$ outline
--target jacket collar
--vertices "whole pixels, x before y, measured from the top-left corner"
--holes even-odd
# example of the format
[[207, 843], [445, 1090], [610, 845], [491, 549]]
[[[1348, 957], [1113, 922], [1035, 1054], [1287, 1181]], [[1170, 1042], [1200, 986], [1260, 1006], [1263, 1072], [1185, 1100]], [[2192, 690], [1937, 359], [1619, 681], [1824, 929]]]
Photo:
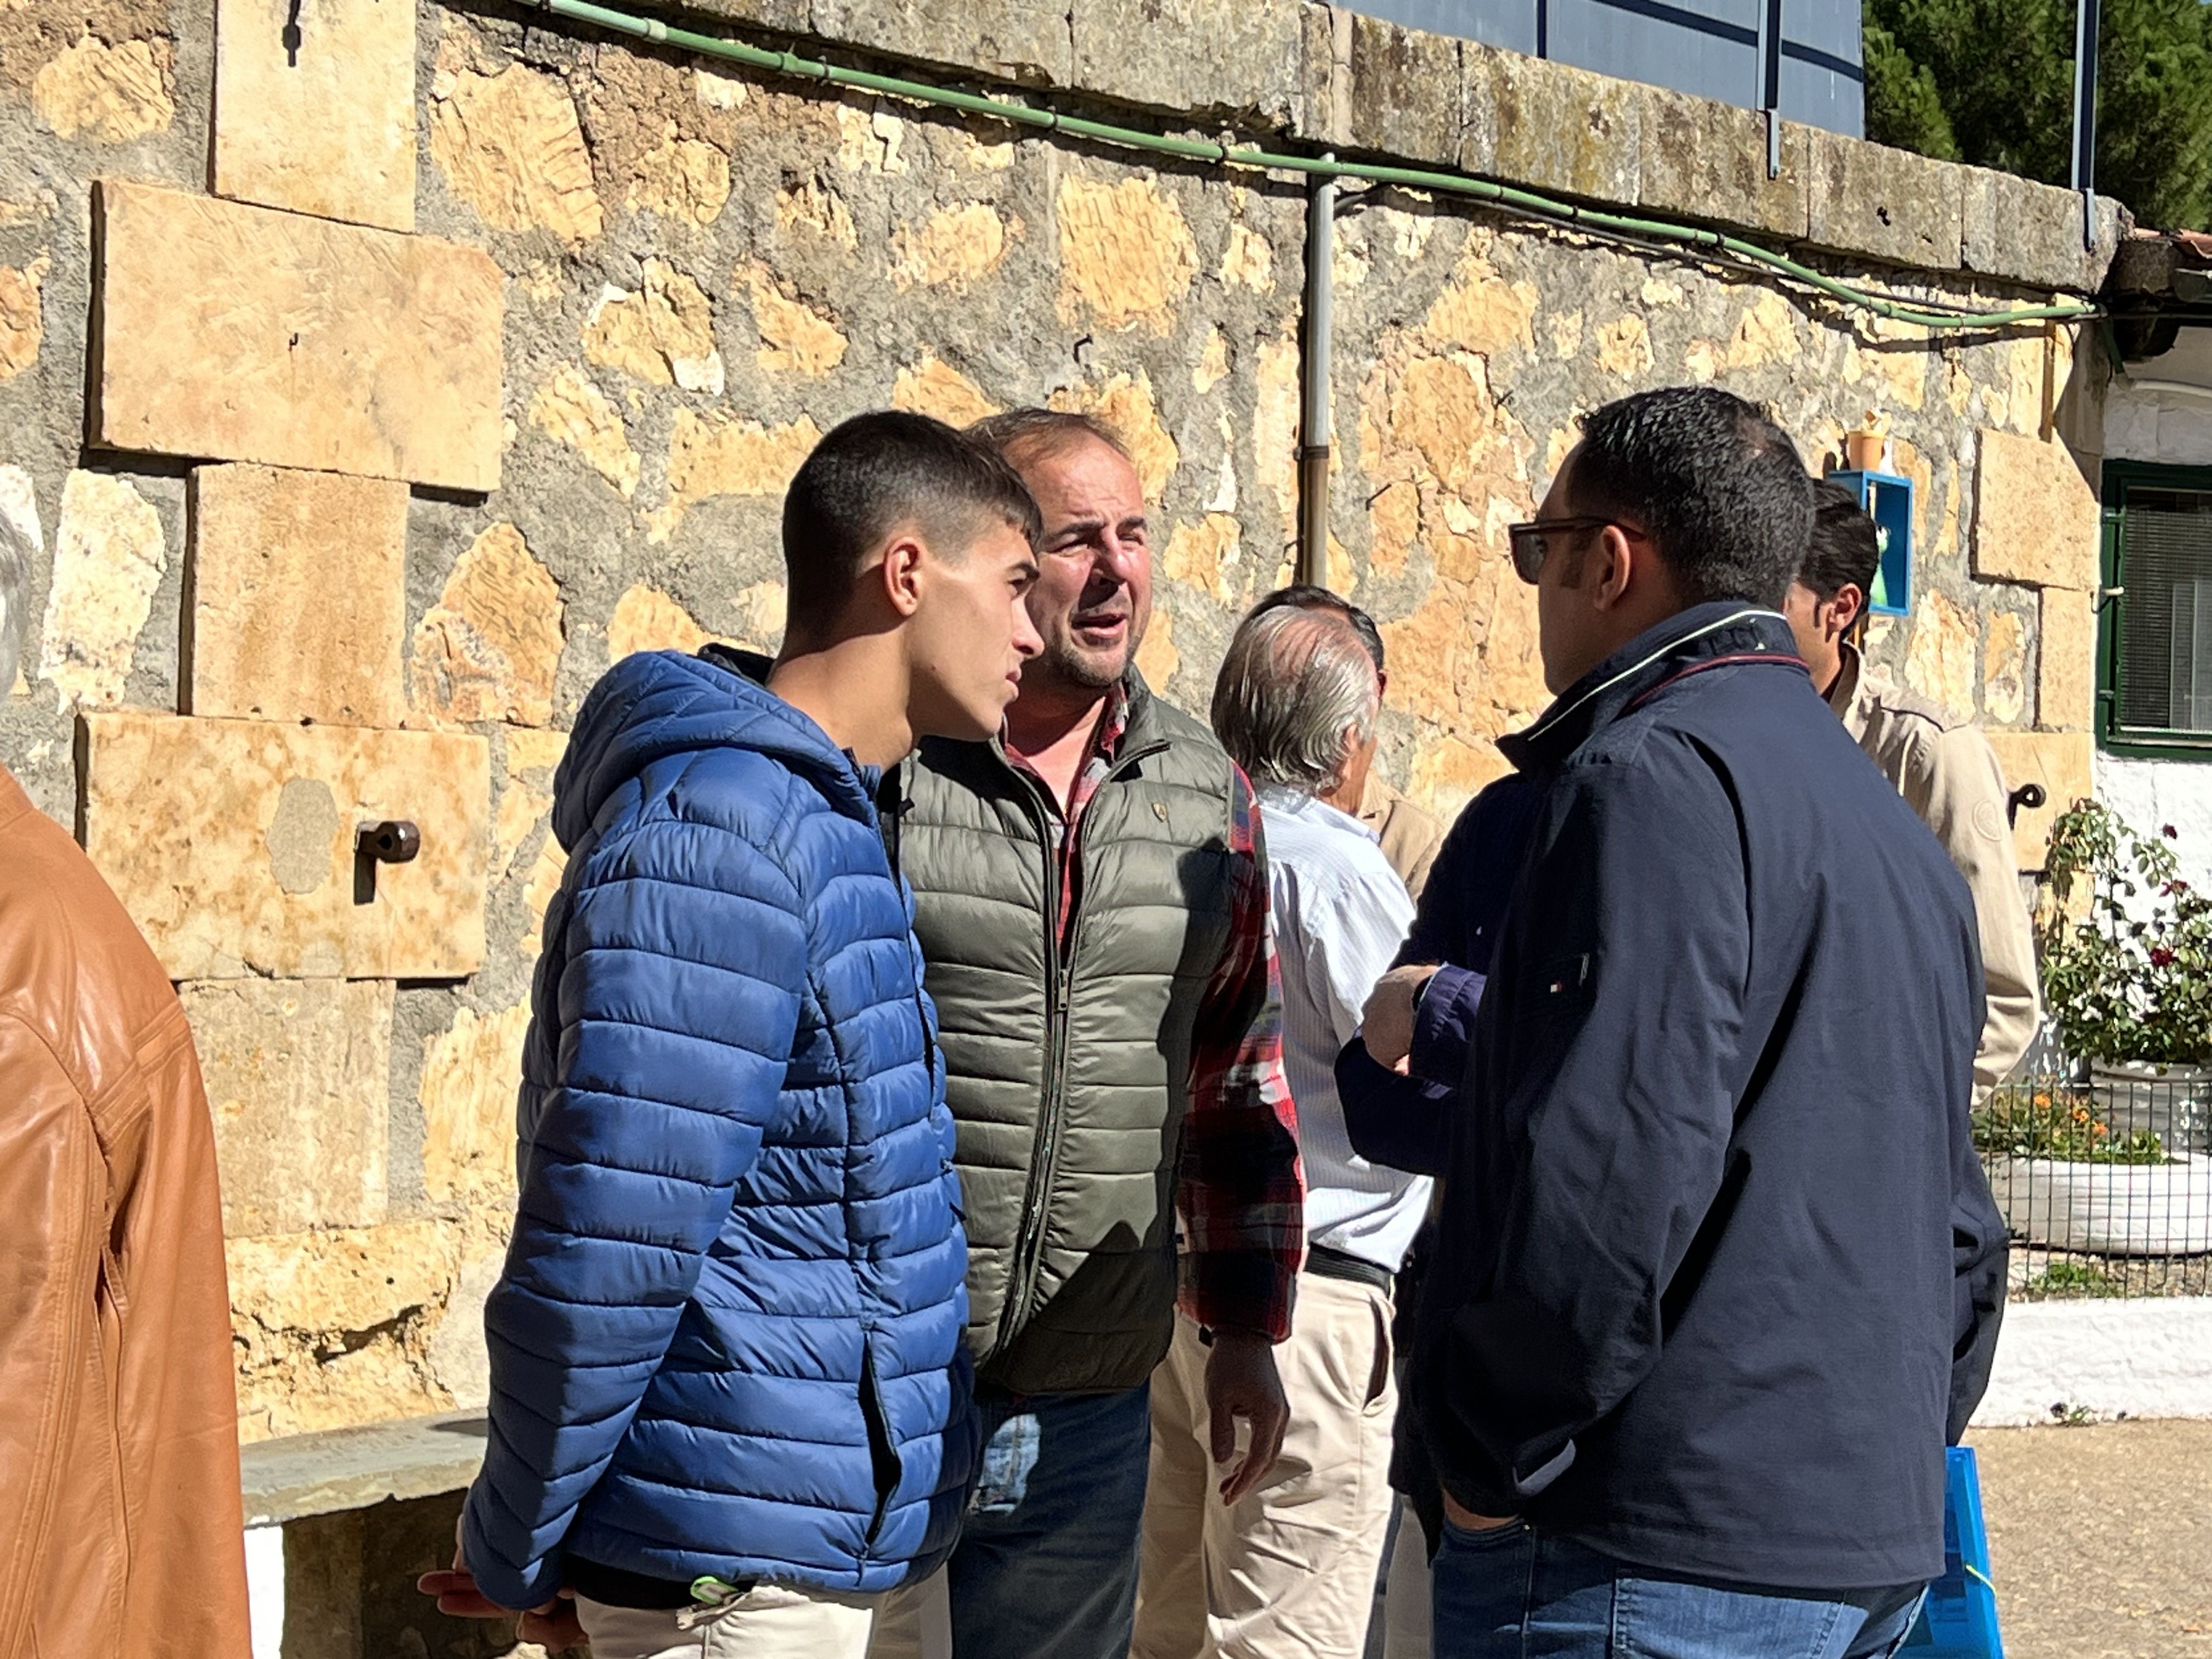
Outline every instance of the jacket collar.
[[1770, 609], [1742, 602], [1717, 601], [1691, 607], [1645, 631], [1564, 692], [1533, 726], [1498, 739], [1498, 748], [1516, 768], [1526, 772], [1550, 772], [1561, 765], [1594, 734], [1673, 679], [1726, 660], [1761, 658], [1802, 666], [1787, 620]]

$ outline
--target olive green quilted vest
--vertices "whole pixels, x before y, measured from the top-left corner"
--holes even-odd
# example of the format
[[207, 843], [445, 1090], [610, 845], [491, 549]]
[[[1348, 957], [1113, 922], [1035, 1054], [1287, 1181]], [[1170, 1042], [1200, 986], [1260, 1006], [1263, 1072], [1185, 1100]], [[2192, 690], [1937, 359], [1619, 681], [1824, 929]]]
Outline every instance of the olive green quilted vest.
[[1112, 1391], [1142, 1383], [1169, 1346], [1176, 1287], [1175, 1201], [1194, 1016], [1230, 936], [1231, 763], [1206, 727], [1154, 698], [1132, 672], [1129, 719], [1112, 769], [1078, 820], [1079, 903], [1065, 953], [1059, 940], [1058, 815], [1042, 788], [1009, 764], [998, 744], [924, 743], [914, 768], [901, 838], [956, 1116], [969, 1258], [969, 1340], [982, 1377], [1019, 1393]]

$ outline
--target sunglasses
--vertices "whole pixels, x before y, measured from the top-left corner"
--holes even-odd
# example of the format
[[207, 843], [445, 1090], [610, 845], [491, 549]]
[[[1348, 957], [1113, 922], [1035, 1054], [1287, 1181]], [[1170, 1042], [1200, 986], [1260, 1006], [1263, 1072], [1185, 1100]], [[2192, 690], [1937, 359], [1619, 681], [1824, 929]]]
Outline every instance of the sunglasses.
[[1555, 537], [1565, 542], [1589, 532], [1611, 526], [1619, 528], [1632, 538], [1642, 538], [1645, 533], [1610, 517], [1583, 515], [1516, 523], [1508, 527], [1509, 549], [1516, 575], [1525, 583], [1534, 586], [1552, 548], [1547, 538]]

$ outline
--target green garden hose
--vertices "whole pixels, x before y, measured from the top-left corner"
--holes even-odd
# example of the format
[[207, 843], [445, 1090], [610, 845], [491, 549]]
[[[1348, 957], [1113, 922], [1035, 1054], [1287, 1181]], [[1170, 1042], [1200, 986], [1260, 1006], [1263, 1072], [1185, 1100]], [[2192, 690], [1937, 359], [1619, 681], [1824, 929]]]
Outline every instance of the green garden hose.
[[1856, 287], [1769, 249], [1713, 229], [1631, 216], [1576, 204], [1465, 174], [1285, 153], [1154, 133], [913, 80], [829, 64], [697, 32], [580, 0], [524, 0], [538, 9], [599, 28], [677, 47], [758, 70], [886, 95], [1036, 131], [1059, 132], [1101, 144], [1235, 168], [1353, 180], [1474, 199], [1515, 214], [1609, 238], [1686, 248], [1723, 262], [1762, 268], [1885, 319], [1933, 331], [1990, 330], [2049, 321], [2080, 322], [2101, 315], [2097, 307], [2072, 301], [1988, 310], [1907, 303]]

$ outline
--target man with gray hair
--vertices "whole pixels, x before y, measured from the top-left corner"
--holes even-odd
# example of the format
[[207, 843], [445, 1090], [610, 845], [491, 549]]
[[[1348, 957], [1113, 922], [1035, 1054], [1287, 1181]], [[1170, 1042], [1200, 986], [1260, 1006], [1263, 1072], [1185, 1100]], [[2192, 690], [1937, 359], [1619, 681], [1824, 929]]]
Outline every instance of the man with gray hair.
[[1373, 757], [1382, 685], [1355, 623], [1331, 607], [1261, 604], [1237, 629], [1216, 683], [1211, 718], [1224, 747], [1254, 781], [1267, 828], [1269, 894], [1283, 988], [1285, 1068], [1299, 1113], [1310, 1243], [1287, 1340], [1276, 1352], [1291, 1422], [1273, 1473], [1231, 1505], [1212, 1500], [1207, 1474], [1211, 1428], [1202, 1384], [1206, 1356], [1200, 1328], [1185, 1316], [1152, 1381], [1152, 1452], [1133, 1659], [1356, 1659], [1362, 1652], [1392, 1501], [1387, 1476], [1396, 1400], [1389, 1343], [1394, 1277], [1427, 1209], [1429, 1180], [1370, 1164], [1352, 1152], [1335, 1086], [1334, 1063], [1413, 918], [1407, 888], [1357, 813]]

